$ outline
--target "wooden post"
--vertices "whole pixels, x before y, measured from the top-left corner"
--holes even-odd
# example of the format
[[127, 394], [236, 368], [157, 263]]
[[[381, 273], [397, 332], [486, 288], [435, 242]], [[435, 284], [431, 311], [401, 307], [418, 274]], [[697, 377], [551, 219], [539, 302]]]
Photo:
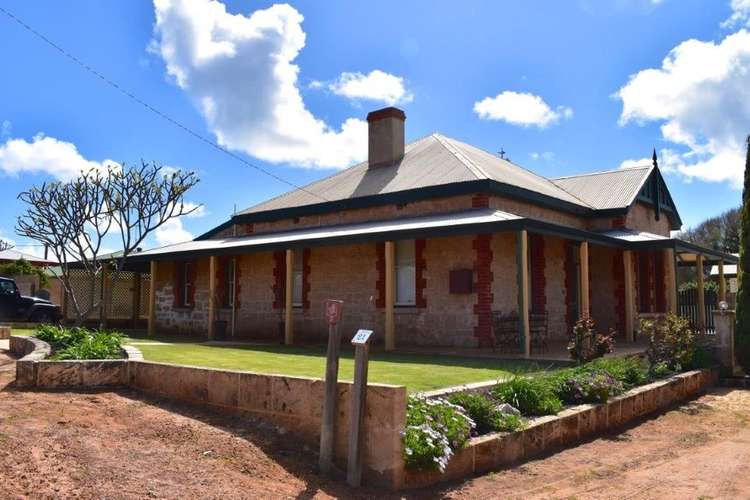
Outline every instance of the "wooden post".
[[208, 306], [208, 339], [215, 339], [215, 324], [217, 317], [217, 304], [216, 298], [217, 278], [216, 280], [218, 261], [218, 257], [214, 256], [209, 256], [209, 283]]
[[333, 466], [333, 458], [336, 410], [338, 395], [338, 376], [340, 343], [339, 322], [341, 314], [342, 301], [327, 300], [326, 305], [326, 315], [329, 326], [329, 334], [327, 352], [325, 380], [325, 395], [321, 427], [319, 465], [321, 472], [326, 473], [330, 472]]
[[286, 252], [285, 301], [285, 345], [291, 345], [294, 343], [293, 328], [293, 274], [294, 250], [288, 248]]
[[520, 346], [526, 358], [530, 357], [531, 353], [530, 325], [529, 320], [529, 301], [528, 250], [528, 237], [526, 229], [517, 232], [516, 260], [517, 266], [517, 293], [519, 324], [519, 338]]
[[629, 250], [623, 250], [624, 279], [625, 317], [625, 335], [628, 342], [634, 342], [635, 322], [634, 284], [632, 258], [633, 252]]
[[673, 314], [677, 314], [677, 287], [676, 278], [675, 253], [674, 249], [669, 248], [664, 250], [664, 254], [663, 259], [665, 267], [665, 282], [667, 298], [667, 312]]
[[150, 277], [149, 300], [148, 325], [148, 335], [151, 336], [155, 335], [156, 331], [156, 289], [157, 267], [157, 261], [150, 261]]
[[581, 311], [580, 318], [590, 318], [590, 304], [589, 281], [589, 251], [588, 242], [584, 241], [581, 242], [579, 250], [580, 254], [580, 293], [581, 295], [580, 306]]
[[351, 412], [350, 431], [348, 447], [347, 476], [347, 483], [353, 487], [359, 487], [361, 483], [362, 463], [361, 457], [362, 441], [362, 430], [364, 422], [367, 386], [368, 367], [369, 345], [372, 331], [360, 329], [352, 340], [352, 344], [355, 348], [355, 366], [354, 379], [351, 391]]
[[724, 271], [724, 263], [723, 259], [718, 261], [719, 281], [719, 301], [726, 301], [726, 281]]
[[137, 327], [138, 321], [140, 317], [141, 289], [142, 273], [133, 273], [132, 299], [132, 303], [131, 320], [133, 328]]
[[704, 256], [697, 254], [696, 257], [696, 273], [697, 291], [696, 289], [698, 304], [698, 329], [701, 334], [705, 334], [706, 324], [705, 304], [704, 285], [703, 266]]
[[385, 245], [385, 347], [386, 351], [392, 351], [396, 349], [395, 330], [395, 319], [394, 315], [395, 301], [395, 242], [386, 240]]

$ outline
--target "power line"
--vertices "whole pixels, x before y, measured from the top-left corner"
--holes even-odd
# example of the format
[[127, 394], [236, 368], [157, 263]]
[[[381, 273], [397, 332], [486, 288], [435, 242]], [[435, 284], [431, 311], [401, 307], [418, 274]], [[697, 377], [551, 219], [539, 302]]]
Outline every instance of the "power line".
[[263, 168], [250, 162], [191, 129], [141, 99], [78, 58], [29, 25], [11, 12], [0, 6], [0, 11], [28, 31], [85, 70], [98, 78], [124, 95], [144, 107], [148, 110], [202, 142], [223, 153], [264, 174], [276, 180], [324, 201], [331, 201], [321, 195], [314, 193]]

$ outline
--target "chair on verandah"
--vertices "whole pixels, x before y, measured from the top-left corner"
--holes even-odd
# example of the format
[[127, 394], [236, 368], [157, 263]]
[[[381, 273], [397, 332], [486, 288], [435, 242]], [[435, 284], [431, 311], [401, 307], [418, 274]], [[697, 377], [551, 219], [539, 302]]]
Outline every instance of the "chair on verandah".
[[[514, 313], [505, 315], [498, 311], [493, 311], [493, 332], [495, 339], [495, 344], [492, 348], [504, 353], [517, 353], [521, 352], [519, 340], [519, 319], [518, 315]], [[531, 351], [534, 352], [546, 353], [549, 346], [548, 313], [529, 313], [529, 329], [531, 337]]]

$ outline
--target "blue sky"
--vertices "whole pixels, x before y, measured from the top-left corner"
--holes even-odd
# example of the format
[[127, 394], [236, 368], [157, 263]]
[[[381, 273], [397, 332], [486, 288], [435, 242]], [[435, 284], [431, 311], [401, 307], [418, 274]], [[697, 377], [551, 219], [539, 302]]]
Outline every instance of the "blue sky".
[[[673, 195], [687, 226], [739, 204], [744, 137], [750, 130], [750, 35], [746, 30], [750, 11], [749, 0], [605, 0], [470, 2], [383, 2], [308, 1], [279, 5], [269, 2], [195, 0], [190, 2], [101, 1], [49, 2], [5, 0], [0, 5], [120, 85], [198, 133], [217, 140], [250, 161], [298, 185], [317, 179], [366, 155], [363, 119], [368, 111], [393, 103], [406, 110], [409, 141], [436, 131], [495, 152], [503, 148], [514, 162], [550, 177], [615, 168], [650, 157], [653, 146], [658, 150]], [[199, 216], [183, 219], [149, 242], [153, 245], [197, 235], [228, 219], [236, 203], [238, 210], [285, 191], [288, 187], [203, 144], [116, 92], [0, 13], [0, 57], [4, 69], [0, 84], [0, 237], [26, 243], [13, 233], [15, 219], [22, 209], [17, 193], [44, 181], [67, 176], [88, 162], [154, 160], [169, 166], [197, 171], [202, 182], [187, 198], [206, 207]]]

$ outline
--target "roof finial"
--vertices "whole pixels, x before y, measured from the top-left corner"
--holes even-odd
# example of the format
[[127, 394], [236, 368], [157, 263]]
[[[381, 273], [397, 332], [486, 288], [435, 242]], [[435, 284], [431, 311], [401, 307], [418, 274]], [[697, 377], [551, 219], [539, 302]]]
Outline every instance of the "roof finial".
[[654, 167], [658, 168], [658, 164], [657, 155], [655, 148], [653, 150], [652, 160], [653, 164]]

